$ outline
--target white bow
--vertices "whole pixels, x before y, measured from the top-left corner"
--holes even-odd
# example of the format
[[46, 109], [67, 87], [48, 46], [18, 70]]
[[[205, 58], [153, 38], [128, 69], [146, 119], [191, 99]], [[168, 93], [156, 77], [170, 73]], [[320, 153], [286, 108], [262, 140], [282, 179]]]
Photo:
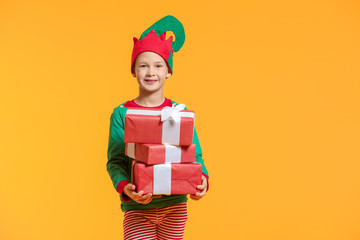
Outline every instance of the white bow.
[[185, 109], [185, 105], [183, 104], [177, 104], [179, 105], [173, 104], [172, 107], [167, 107], [169, 106], [164, 107], [161, 111], [161, 121], [172, 120], [176, 122], [179, 122], [180, 120], [180, 111]]

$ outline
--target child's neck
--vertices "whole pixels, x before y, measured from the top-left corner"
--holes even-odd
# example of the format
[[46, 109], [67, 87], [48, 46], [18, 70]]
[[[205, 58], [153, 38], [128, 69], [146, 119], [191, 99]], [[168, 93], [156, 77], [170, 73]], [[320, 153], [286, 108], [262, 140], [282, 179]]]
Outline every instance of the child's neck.
[[155, 107], [160, 105], [164, 102], [165, 98], [162, 93], [160, 94], [148, 94], [142, 93], [144, 94], [139, 94], [139, 96], [138, 97], [134, 99], [135, 103], [141, 106], [148, 107]]

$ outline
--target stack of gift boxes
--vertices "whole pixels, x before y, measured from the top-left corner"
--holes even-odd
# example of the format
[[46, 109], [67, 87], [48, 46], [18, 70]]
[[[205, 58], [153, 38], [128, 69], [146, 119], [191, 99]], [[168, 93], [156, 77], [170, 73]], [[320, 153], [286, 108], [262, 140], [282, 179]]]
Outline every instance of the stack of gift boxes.
[[136, 187], [137, 191], [143, 190], [144, 194], [151, 193], [155, 195], [162, 194], [166, 195], [175, 194], [193, 194], [199, 191], [196, 186], [201, 185], [202, 165], [195, 162], [196, 158], [196, 145], [192, 143], [194, 131], [194, 112], [185, 110], [179, 110], [183, 108], [174, 107], [166, 107], [161, 110], [157, 109], [128, 108], [125, 118], [125, 131], [124, 140], [126, 144], [125, 154], [133, 159], [132, 166], [132, 182]]

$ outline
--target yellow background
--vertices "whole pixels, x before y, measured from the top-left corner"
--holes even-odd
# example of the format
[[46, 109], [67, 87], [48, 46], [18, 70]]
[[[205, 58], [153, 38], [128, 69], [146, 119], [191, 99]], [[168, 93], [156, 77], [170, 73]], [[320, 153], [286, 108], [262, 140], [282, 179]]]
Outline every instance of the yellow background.
[[201, 201], [189, 201], [189, 219], [186, 226], [185, 239], [304, 240], [351, 240], [360, 239], [360, 155], [359, 150], [360, 138], [360, 81], [360, 5], [358, 1], [229, 1], [76, 1], [65, 0], [47, 1], [0, 1], [0, 240], [41, 239], [122, 239], [122, 216], [117, 195], [106, 170], [109, 117], [116, 106], [137, 96], [137, 83], [130, 73], [130, 60], [133, 36], [139, 37], [146, 28], [165, 15], [174, 15], [184, 24], [187, 38], [182, 49], [174, 57], [174, 74], [165, 84], [165, 96], [183, 104], [196, 112], [196, 125], [210, 177], [210, 191]]

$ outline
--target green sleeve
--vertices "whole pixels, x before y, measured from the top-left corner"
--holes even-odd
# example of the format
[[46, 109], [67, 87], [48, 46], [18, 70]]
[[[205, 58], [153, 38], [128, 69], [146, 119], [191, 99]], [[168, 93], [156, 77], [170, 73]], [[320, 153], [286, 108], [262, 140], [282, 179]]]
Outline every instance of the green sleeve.
[[107, 166], [107, 170], [110, 176], [114, 186], [116, 190], [118, 185], [122, 180], [126, 180], [131, 183], [131, 160], [125, 154], [124, 131], [124, 119], [126, 112], [126, 108], [121, 106], [115, 108], [111, 116], [110, 121], [110, 127], [108, 147], [108, 151], [107, 153], [108, 157]]
[[194, 128], [193, 142], [196, 146], [196, 162], [200, 163], [202, 166], [202, 172], [208, 176], [208, 172], [205, 166], [204, 161], [202, 157], [202, 151], [199, 140], [198, 139], [197, 132], [196, 134], [196, 129]]

